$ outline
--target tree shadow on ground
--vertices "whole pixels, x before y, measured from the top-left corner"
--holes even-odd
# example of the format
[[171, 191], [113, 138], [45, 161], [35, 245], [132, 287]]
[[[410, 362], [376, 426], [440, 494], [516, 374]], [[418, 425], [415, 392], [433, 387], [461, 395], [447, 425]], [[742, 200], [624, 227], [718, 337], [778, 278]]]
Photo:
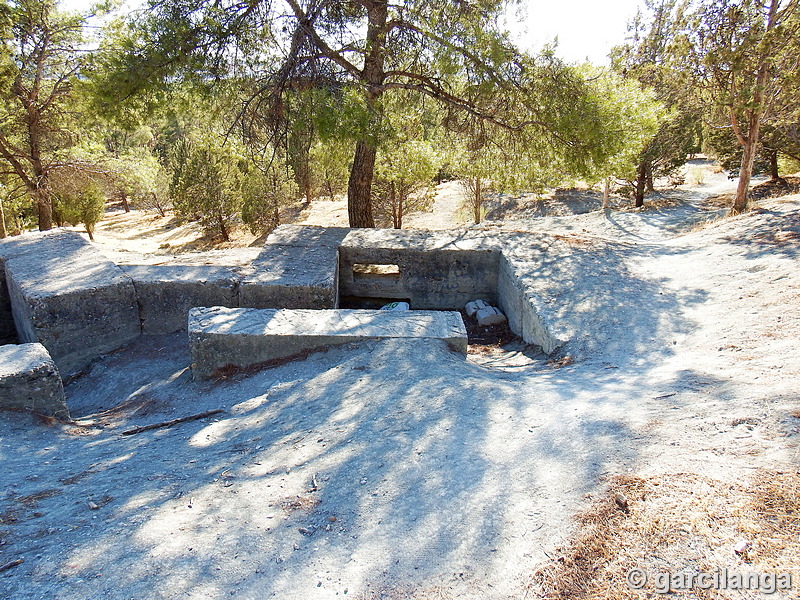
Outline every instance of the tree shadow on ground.
[[[432, 342], [391, 340], [335, 349], [253, 375], [214, 382], [191, 381], [185, 337], [143, 337], [129, 347], [106, 357], [66, 388], [72, 411], [96, 423], [58, 431], [10, 427], [1, 456], [8, 466], [0, 484], [13, 491], [0, 501], [0, 511], [18, 510], [13, 522], [3, 522], [3, 556], [24, 555], [27, 562], [3, 580], [11, 596], [46, 595], [66, 600], [93, 598], [323, 597], [374, 591], [424, 588], [438, 582], [461, 586], [509, 585], [509, 576], [544, 559], [548, 545], [569, 535], [569, 519], [601, 478], [633, 466], [647, 441], [630, 424], [648, 418], [646, 399], [657, 395], [648, 380], [649, 366], [674, 353], [669, 341], [675, 333], [692, 329], [681, 309], [704, 299], [702, 292], [668, 293], [660, 281], [637, 278], [623, 260], [626, 249], [614, 246], [575, 247], [572, 241], [527, 236], [508, 240], [508, 250], [519, 262], [544, 316], [571, 340], [565, 348], [585, 361], [559, 370], [540, 365], [516, 372], [484, 369]], [[117, 434], [125, 427], [222, 407], [227, 411], [219, 418], [122, 437]], [[147, 401], [149, 414], [132, 409]]]

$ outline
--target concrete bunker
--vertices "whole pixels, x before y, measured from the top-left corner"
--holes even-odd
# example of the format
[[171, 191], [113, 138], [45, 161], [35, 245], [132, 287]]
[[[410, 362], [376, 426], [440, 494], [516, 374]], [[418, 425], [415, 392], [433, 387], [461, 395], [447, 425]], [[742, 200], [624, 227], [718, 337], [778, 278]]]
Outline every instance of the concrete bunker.
[[470, 230], [444, 231], [361, 230], [286, 225], [278, 228], [267, 240], [259, 257], [246, 267], [117, 266], [77, 233], [61, 231], [27, 235], [0, 241], [0, 343], [39, 343], [44, 346], [64, 378], [74, 375], [99, 356], [123, 346], [140, 335], [187, 331], [190, 309], [206, 307], [313, 310], [378, 308], [385, 301], [408, 300], [414, 312], [462, 310], [467, 302], [479, 298], [499, 306], [508, 318], [510, 328], [527, 343], [539, 346], [549, 355], [563, 342], [552, 335], [536, 308], [536, 297], [526, 289], [525, 275], [533, 265], [515, 261], [506, 247], [507, 233]]
[[507, 316], [511, 330], [527, 343], [539, 346], [549, 355], [563, 342], [552, 336], [535, 308], [535, 299], [520, 280], [519, 273], [526, 266], [518, 265], [506, 255], [504, 233], [490, 234], [478, 231], [448, 231], [354, 230], [343, 238], [339, 247], [339, 306], [343, 308], [376, 308], [389, 301], [407, 301], [414, 310], [460, 311], [470, 301], [480, 298], [500, 307]]

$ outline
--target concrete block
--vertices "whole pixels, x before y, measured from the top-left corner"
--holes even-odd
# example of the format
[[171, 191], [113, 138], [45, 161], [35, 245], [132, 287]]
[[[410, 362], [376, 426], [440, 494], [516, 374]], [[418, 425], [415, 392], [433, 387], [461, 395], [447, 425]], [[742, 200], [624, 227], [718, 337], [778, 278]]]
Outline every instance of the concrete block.
[[250, 308], [311, 308], [315, 309], [334, 308], [338, 305], [338, 251], [335, 245], [320, 245], [309, 247], [278, 244], [267, 244], [252, 266], [243, 272], [239, 290], [239, 306]]
[[453, 350], [466, 356], [467, 346], [466, 330], [458, 312], [345, 310], [233, 309], [211, 307], [191, 309], [189, 321], [189, 337], [193, 372], [196, 378], [208, 378], [225, 368], [246, 368], [336, 345], [372, 340], [406, 338], [439, 340], [448, 344]]
[[490, 305], [483, 300], [479, 299], [467, 303], [465, 306], [465, 311], [467, 315], [471, 317], [476, 315], [475, 314], [480, 310], [485, 308]]
[[236, 270], [224, 267], [212, 266], [180, 266], [126, 265], [121, 268], [132, 280], [135, 288], [143, 334], [164, 334], [187, 331], [189, 308], [211, 306], [238, 307], [239, 274]]
[[22, 250], [4, 258], [6, 277], [17, 333], [21, 342], [39, 342], [45, 346], [64, 377], [74, 374], [98, 356], [121, 347], [137, 337], [141, 332], [133, 282], [121, 269], [106, 259], [77, 233], [58, 231], [47, 235], [27, 236]]
[[475, 313], [475, 317], [479, 326], [487, 326], [503, 324], [507, 321], [505, 315], [495, 307], [490, 306], [486, 306]]
[[0, 345], [0, 409], [28, 410], [45, 415], [66, 419], [70, 419], [60, 375], [54, 362], [43, 345], [36, 343], [28, 343], [19, 345]]

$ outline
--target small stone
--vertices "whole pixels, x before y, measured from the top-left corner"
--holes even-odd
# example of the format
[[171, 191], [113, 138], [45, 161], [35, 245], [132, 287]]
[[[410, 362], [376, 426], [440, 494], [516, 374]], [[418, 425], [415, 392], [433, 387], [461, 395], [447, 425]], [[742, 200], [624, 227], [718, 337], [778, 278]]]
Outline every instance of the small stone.
[[628, 501], [626, 497], [621, 493], [617, 492], [615, 495], [615, 502], [618, 507], [625, 512], [628, 512], [629, 508]]
[[335, 516], [329, 516], [328, 519], [328, 521], [332, 523], [337, 521], [337, 517]]
[[309, 528], [301, 527], [297, 530], [301, 533], [308, 536], [313, 535], [313, 529]]
[[90, 509], [93, 510], [97, 510], [101, 507], [99, 505], [92, 501], [89, 501], [87, 504]]
[[745, 553], [752, 548], [752, 544], [745, 540], [741, 540], [734, 545], [733, 550], [738, 555], [746, 554]]

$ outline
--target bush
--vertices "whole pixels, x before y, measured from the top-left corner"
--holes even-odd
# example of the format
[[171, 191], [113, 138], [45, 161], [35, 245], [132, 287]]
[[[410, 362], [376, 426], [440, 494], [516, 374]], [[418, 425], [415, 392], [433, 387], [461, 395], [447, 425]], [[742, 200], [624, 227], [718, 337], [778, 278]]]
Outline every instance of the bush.
[[94, 239], [93, 234], [96, 224], [103, 218], [105, 206], [105, 198], [97, 184], [91, 183], [81, 190], [71, 193], [58, 195], [55, 210], [61, 220], [74, 226], [83, 223], [90, 239]]

